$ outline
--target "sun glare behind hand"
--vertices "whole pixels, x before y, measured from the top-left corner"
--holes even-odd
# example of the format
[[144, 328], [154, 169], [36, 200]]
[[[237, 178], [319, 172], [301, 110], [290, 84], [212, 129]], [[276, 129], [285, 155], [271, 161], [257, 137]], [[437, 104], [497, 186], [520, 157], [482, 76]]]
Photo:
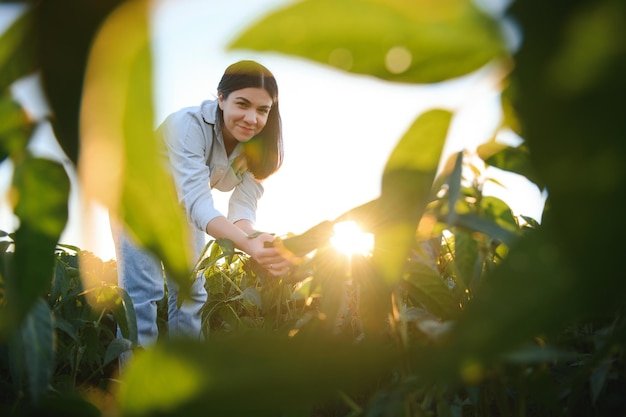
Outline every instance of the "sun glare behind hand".
[[366, 255], [372, 252], [374, 244], [374, 236], [370, 233], [364, 233], [354, 221], [347, 221], [334, 224], [334, 234], [330, 241], [333, 246], [339, 251], [348, 255], [357, 254]]

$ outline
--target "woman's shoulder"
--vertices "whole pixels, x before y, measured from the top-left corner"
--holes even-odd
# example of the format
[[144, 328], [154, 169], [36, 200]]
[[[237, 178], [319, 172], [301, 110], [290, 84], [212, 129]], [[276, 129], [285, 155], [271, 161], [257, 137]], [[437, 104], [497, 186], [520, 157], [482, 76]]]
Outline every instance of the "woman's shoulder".
[[216, 124], [217, 112], [218, 100], [216, 99], [214, 100], [206, 100], [202, 102], [200, 106], [200, 110], [203, 120], [207, 123], [212, 124]]
[[207, 123], [214, 124], [216, 119], [217, 100], [205, 100], [199, 105], [183, 107], [167, 116], [166, 121], [167, 119], [170, 123], [174, 122], [177, 123], [188, 121], [191, 119], [195, 119], [202, 120]]

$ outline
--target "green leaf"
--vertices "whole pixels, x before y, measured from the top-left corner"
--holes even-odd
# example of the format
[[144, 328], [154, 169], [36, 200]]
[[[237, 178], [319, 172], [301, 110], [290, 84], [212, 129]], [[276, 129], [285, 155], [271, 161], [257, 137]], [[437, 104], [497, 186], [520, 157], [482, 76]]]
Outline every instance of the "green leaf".
[[508, 362], [525, 365], [561, 361], [572, 361], [576, 359], [580, 359], [580, 354], [573, 351], [568, 351], [548, 346], [526, 345], [503, 355], [504, 360]]
[[95, 40], [87, 69], [81, 124], [83, 129], [81, 159], [83, 185], [89, 196], [105, 203], [113, 217], [122, 221], [140, 244], [161, 259], [165, 268], [180, 288], [180, 299], [187, 297], [193, 279], [192, 270], [195, 261], [184, 212], [178, 203], [174, 183], [166, 168], [163, 143], [157, 138], [153, 129], [152, 64], [148, 26], [149, 2], [124, 2], [103, 25]]
[[51, 312], [46, 302], [40, 297], [23, 321], [19, 331], [15, 333], [10, 343], [11, 347], [10, 354], [12, 362], [24, 367], [18, 371], [24, 373], [29, 392], [34, 403], [39, 402], [47, 392], [52, 375], [54, 363], [54, 346], [53, 339], [54, 327]]
[[527, 145], [523, 144], [513, 147], [493, 141], [477, 146], [477, 155], [489, 165], [500, 169], [518, 174], [523, 176], [543, 190], [545, 189], [545, 184], [536, 171], [533, 165]]
[[68, 202], [70, 186], [69, 178], [62, 165], [54, 161], [29, 157], [15, 167], [13, 184], [18, 196], [15, 211], [20, 220], [20, 226], [15, 233], [15, 253], [12, 273], [6, 277], [7, 291], [7, 308], [0, 310], [0, 335], [5, 336], [21, 323], [22, 319], [32, 307], [37, 299], [47, 291], [51, 281], [55, 257], [54, 250], [68, 219]]
[[486, 218], [494, 221], [503, 228], [515, 233], [519, 232], [519, 226], [511, 209], [503, 200], [493, 196], [484, 196], [480, 202], [480, 206], [481, 214]]
[[36, 56], [36, 40], [34, 34], [34, 14], [31, 7], [15, 20], [12, 24], [0, 37], [0, 91], [4, 91], [16, 80], [32, 73], [36, 70], [38, 63]]
[[4, 161], [8, 156], [15, 155], [18, 159], [23, 155], [34, 128], [34, 124], [29, 118], [25, 110], [7, 93], [0, 96], [0, 115], [3, 115], [0, 119], [0, 162]]
[[113, 313], [122, 335], [136, 345], [138, 342], [138, 334], [136, 314], [132, 300], [126, 291], [120, 287], [116, 287], [119, 298], [113, 308]]
[[375, 244], [372, 256], [372, 269], [363, 271], [361, 305], [367, 306], [362, 312], [363, 326], [366, 332], [377, 334], [385, 329], [387, 318], [391, 312], [391, 291], [402, 278], [402, 273], [406, 267], [410, 248], [415, 245], [417, 227], [430, 198], [433, 182], [447, 133], [452, 114], [443, 110], [431, 110], [419, 116], [409, 128], [390, 155], [384, 170], [380, 198], [357, 208], [358, 215], [374, 219], [376, 225]]
[[28, 415], [45, 416], [81, 417], [101, 417], [103, 412], [95, 405], [87, 400], [77, 396], [66, 395], [45, 398], [38, 406], [37, 406], [28, 411]]
[[466, 230], [458, 228], [455, 228], [454, 233], [454, 264], [458, 277], [458, 283], [462, 285], [463, 289], [471, 289], [477, 264], [479, 258], [478, 247], [478, 243], [473, 237], [471, 233]]
[[488, 218], [472, 214], [459, 214], [457, 217], [457, 221], [456, 226], [460, 226], [472, 230], [479, 232], [484, 233], [492, 238], [500, 241], [510, 247], [521, 235], [512, 231], [507, 228], [503, 228], [496, 222]]
[[398, 82], [423, 83], [437, 82], [461, 76], [474, 71], [491, 61], [505, 55], [504, 44], [496, 23], [480, 12], [471, 1], [463, 0], [418, 1], [346, 0], [311, 0], [298, 2], [267, 16], [244, 32], [228, 46], [231, 50], [244, 48], [262, 51], [273, 51], [301, 57], [358, 74], [372, 75], [382, 79]]
[[333, 227], [334, 223], [329, 221], [324, 221], [319, 224], [311, 228], [298, 236], [291, 237], [281, 240], [282, 245], [297, 256], [303, 256], [310, 252], [327, 244], [333, 233]]
[[575, 263], [558, 244], [548, 229], [549, 225], [544, 224], [540, 229], [518, 240], [506, 259], [487, 277], [489, 284], [481, 287], [471, 302], [467, 304], [462, 315], [458, 319], [445, 344], [432, 349], [413, 351], [414, 364], [426, 375], [438, 378], [457, 378], [463, 375], [465, 367], [471, 364], [484, 368], [502, 359], [507, 352], [511, 353], [510, 360], [535, 360], [548, 351], [537, 352], [517, 350], [538, 334], [550, 334], [561, 331], [566, 323], [571, 323], [573, 315], [581, 309], [580, 305], [588, 302], [588, 298], [572, 285], [572, 279], [575, 275], [573, 268]]
[[511, 90], [510, 86], [505, 86], [501, 94], [501, 101], [502, 115], [503, 119], [501, 125], [502, 128], [509, 129], [515, 133], [521, 136], [521, 130], [519, 118], [515, 111], [510, 98]]
[[242, 300], [247, 301], [253, 304], [258, 308], [262, 308], [261, 296], [256, 288], [252, 287], [246, 287], [241, 294], [230, 299], [229, 301]]
[[363, 232], [371, 233], [375, 233], [381, 229], [389, 220], [389, 216], [381, 210], [380, 199], [375, 199], [353, 208], [342, 214], [333, 221], [337, 223], [345, 221], [355, 221]]
[[[626, 16], [626, 4], [619, 0], [586, 1], [578, 3], [547, 3], [535, 0], [512, 3], [511, 12], [524, 31], [524, 41], [518, 53], [511, 81], [516, 90], [513, 103], [522, 122], [522, 132], [535, 165], [549, 191], [549, 210], [542, 219], [542, 228], [550, 222], [557, 246], [564, 254], [562, 266], [573, 269], [567, 285], [575, 290], [576, 300], [561, 296], [548, 311], [550, 315], [566, 306], [575, 306], [578, 313], [599, 316], [623, 310], [625, 303], [626, 280], [615, 279], [615, 263], [623, 258], [623, 236], [626, 224], [620, 197], [626, 194], [626, 142], [624, 136], [626, 121], [621, 103], [626, 93], [626, 56], [623, 45]], [[537, 258], [529, 258], [528, 262], [535, 263]], [[538, 10], [542, 11], [538, 20]]]
[[[79, 153], [83, 153], [78, 141], [82, 135], [79, 119], [82, 111], [86, 67], [95, 36], [108, 15], [126, 0], [105, 0], [96, 2], [75, 0], [58, 1], [50, 0], [31, 2], [37, 6], [33, 8], [35, 15], [35, 27], [33, 31], [36, 36], [38, 67], [41, 77], [41, 84], [48, 104], [54, 117], [50, 119], [58, 143], [72, 163], [78, 165]], [[118, 49], [119, 45], [111, 42], [111, 48]], [[106, 169], [112, 169], [110, 164]]]
[[123, 338], [115, 338], [108, 344], [106, 352], [103, 361], [102, 366], [105, 366], [110, 363], [114, 360], [118, 359], [121, 354], [131, 350], [133, 346], [133, 342], [127, 339]]
[[75, 343], [81, 343], [79, 338], [76, 330], [72, 324], [67, 320], [63, 318], [60, 314], [56, 314], [54, 322], [57, 329], [63, 332], [69, 336]]
[[383, 274], [386, 282], [391, 285], [398, 280], [407, 258], [409, 248], [413, 245], [417, 227], [428, 201], [452, 116], [450, 112], [443, 110], [431, 110], [419, 116], [408, 129], [392, 152], [384, 169], [379, 209], [383, 212], [388, 220], [386, 227], [381, 229], [375, 236], [375, 246], [373, 256], [374, 262]]
[[[16, 167], [12, 186], [17, 190], [18, 196], [15, 213], [20, 219], [21, 224], [27, 224], [31, 228], [47, 236], [57, 239], [65, 227], [68, 217], [68, 200], [70, 188], [69, 178], [62, 164], [46, 159], [29, 157]], [[50, 254], [54, 255], [54, 247]]]
[[119, 395], [120, 412], [124, 415], [143, 416], [158, 414], [164, 416], [179, 416], [233, 415], [242, 416], [289, 415], [289, 411], [309, 412], [312, 405], [334, 398], [338, 390], [347, 390], [370, 386], [387, 370], [395, 353], [393, 348], [373, 340], [358, 344], [322, 333], [300, 334], [288, 339], [274, 334], [248, 333], [224, 337], [215, 337], [205, 343], [193, 341], [173, 341], [156, 345], [138, 354], [122, 376], [123, 381]]
[[65, 302], [66, 297], [72, 283], [72, 272], [77, 272], [75, 269], [69, 266], [58, 257], [56, 257], [52, 276], [52, 280], [48, 296], [49, 302], [53, 305], [59, 302]]
[[538, 221], [531, 217], [523, 215], [520, 215], [520, 216], [531, 228], [535, 229], [539, 227], [540, 227], [540, 225]]
[[458, 152], [455, 162], [453, 170], [448, 181], [449, 186], [448, 193], [448, 214], [446, 220], [447, 224], [450, 226], [455, 223], [457, 211], [456, 208], [461, 195], [462, 167], [463, 169], [463, 152]]
[[138, 334], [135, 309], [132, 300], [126, 291], [121, 287], [110, 285], [102, 285], [90, 288], [79, 294], [77, 296], [87, 295], [92, 309], [96, 311], [103, 310], [110, 311], [114, 316], [123, 337], [130, 340], [134, 344], [138, 344]]
[[410, 297], [427, 311], [439, 318], [445, 320], [451, 320], [458, 316], [460, 311], [458, 305], [453, 296], [451, 291], [446, 284], [438, 272], [423, 264], [419, 263], [411, 266], [409, 273], [403, 286], [408, 292]]

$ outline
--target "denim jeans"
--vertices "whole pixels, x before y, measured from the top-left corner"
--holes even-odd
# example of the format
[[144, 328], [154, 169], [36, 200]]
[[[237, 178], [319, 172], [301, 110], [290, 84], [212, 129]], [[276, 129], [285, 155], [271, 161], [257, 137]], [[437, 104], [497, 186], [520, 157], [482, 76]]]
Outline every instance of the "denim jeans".
[[[194, 281], [191, 291], [191, 297], [178, 308], [178, 286], [164, 271], [161, 261], [148, 251], [135, 244], [130, 236], [118, 227], [112, 227], [116, 250], [118, 277], [118, 285], [126, 290], [133, 302], [137, 320], [138, 338], [138, 345], [145, 347], [156, 342], [158, 337], [157, 316], [157, 304], [164, 296], [164, 283], [167, 282], [168, 294], [168, 332], [170, 337], [178, 337], [183, 336], [197, 338], [202, 338], [201, 325], [201, 310], [207, 299], [207, 293], [204, 286], [205, 281], [203, 275], [199, 274]], [[196, 260], [200, 255], [204, 247], [205, 234], [198, 231], [193, 231], [194, 242], [193, 247]], [[118, 328], [118, 337], [122, 336]]]

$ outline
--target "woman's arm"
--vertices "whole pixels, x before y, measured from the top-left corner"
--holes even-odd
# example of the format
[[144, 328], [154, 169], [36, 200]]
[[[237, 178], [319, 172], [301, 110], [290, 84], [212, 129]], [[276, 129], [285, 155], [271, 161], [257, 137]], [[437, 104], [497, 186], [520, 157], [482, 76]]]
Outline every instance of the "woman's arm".
[[226, 238], [232, 241], [236, 247], [245, 252], [265, 268], [273, 275], [278, 276], [288, 272], [291, 262], [281, 255], [277, 249], [272, 247], [265, 247], [265, 242], [272, 242], [275, 238], [271, 235], [263, 232], [256, 237], [249, 237], [254, 231], [251, 222], [245, 220], [241, 220], [234, 224], [221, 215], [211, 220], [206, 227], [206, 233], [216, 238]]
[[211, 219], [222, 214], [215, 207], [212, 193], [209, 187], [210, 181], [210, 170], [206, 163], [211, 141], [208, 137], [212, 135], [211, 126], [198, 120], [197, 116], [191, 110], [182, 110], [170, 115], [157, 130], [165, 145], [169, 162], [169, 168], [175, 182], [179, 201], [185, 209], [187, 216], [199, 230], [203, 230]]
[[234, 221], [235, 226], [236, 226], [243, 231], [249, 236], [253, 234], [258, 232], [259, 231], [255, 230], [254, 225], [251, 221], [246, 219], [242, 219], [235, 222]]

